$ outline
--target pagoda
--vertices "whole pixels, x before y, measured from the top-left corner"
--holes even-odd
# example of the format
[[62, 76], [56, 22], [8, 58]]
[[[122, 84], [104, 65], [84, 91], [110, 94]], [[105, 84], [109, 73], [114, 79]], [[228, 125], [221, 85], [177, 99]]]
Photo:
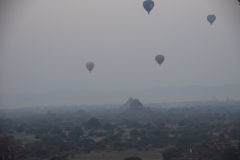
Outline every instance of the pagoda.
[[215, 143], [215, 147], [217, 150], [221, 150], [228, 147], [229, 145], [229, 143], [224, 134], [222, 130], [222, 128], [220, 133], [218, 142]]

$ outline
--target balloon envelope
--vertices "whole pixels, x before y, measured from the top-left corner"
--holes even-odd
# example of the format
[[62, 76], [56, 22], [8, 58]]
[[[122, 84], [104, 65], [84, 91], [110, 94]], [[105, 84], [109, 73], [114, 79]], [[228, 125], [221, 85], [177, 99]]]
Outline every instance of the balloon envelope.
[[94, 67], [94, 63], [92, 62], [87, 62], [86, 64], [86, 68], [91, 72]]
[[151, 10], [152, 10], [154, 6], [154, 2], [151, 0], [146, 0], [143, 2], [143, 6], [144, 8], [148, 13], [149, 14]]
[[155, 58], [156, 62], [160, 65], [162, 64], [165, 59], [166, 58], [162, 55], [157, 55]]
[[216, 16], [214, 15], [209, 15], [208, 14], [207, 19], [212, 26], [212, 23], [216, 20]]

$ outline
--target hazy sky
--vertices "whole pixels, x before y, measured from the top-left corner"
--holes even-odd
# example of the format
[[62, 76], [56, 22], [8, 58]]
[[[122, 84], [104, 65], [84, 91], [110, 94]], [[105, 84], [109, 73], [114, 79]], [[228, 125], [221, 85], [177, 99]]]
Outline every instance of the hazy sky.
[[[240, 84], [240, 7], [236, 0], [155, 0], [155, 5], [149, 16], [142, 6], [143, 0], [38, 0], [14, 0], [8, 3], [3, 0], [0, 4], [0, 43], [0, 93], [42, 93], [59, 89], [90, 90], [134, 90], [159, 86], [171, 86], [175, 87], [191, 85], [202, 85], [207, 86], [231, 84]], [[160, 68], [154, 59], [157, 54], [165, 55], [165, 60]], [[96, 66], [90, 74], [85, 67], [87, 61], [93, 61]], [[215, 14], [217, 18], [211, 27], [206, 18], [208, 14]]]

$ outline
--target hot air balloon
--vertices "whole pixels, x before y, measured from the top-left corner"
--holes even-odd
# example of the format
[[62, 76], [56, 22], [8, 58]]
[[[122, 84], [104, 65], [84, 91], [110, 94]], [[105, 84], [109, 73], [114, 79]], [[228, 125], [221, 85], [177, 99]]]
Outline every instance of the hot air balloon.
[[165, 59], [166, 58], [162, 55], [157, 55], [155, 58], [156, 62], [160, 65], [162, 64]]
[[94, 63], [92, 62], [87, 62], [86, 65], [86, 67], [89, 71], [90, 73], [94, 67]]
[[215, 20], [216, 20], [216, 16], [214, 15], [209, 15], [208, 14], [207, 19], [211, 25], [212, 25]]
[[144, 8], [148, 13], [148, 15], [153, 8], [154, 6], [154, 1], [150, 0], [146, 0], [143, 2], [143, 6]]

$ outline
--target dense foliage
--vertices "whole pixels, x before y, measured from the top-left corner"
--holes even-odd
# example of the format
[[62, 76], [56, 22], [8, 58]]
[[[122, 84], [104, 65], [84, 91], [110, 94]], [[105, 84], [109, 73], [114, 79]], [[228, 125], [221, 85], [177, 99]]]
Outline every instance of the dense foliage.
[[[1, 110], [6, 113], [0, 120], [0, 133], [7, 132], [13, 145], [25, 145], [25, 154], [30, 157], [33, 156], [47, 156], [51, 155], [53, 159], [64, 159], [69, 155], [73, 155], [77, 154], [103, 151], [122, 151], [126, 150], [149, 151], [160, 148], [164, 150], [162, 154], [166, 160], [176, 157], [180, 157], [183, 153], [188, 153], [190, 148], [196, 148], [207, 149], [207, 142], [216, 141], [222, 128], [225, 135], [229, 136], [230, 140], [237, 142], [240, 140], [240, 102], [224, 103], [192, 102], [190, 103], [184, 103], [170, 104], [154, 105], [150, 106], [153, 111], [150, 115], [143, 112], [131, 112], [131, 114], [125, 112], [126, 108], [119, 108], [116, 106], [97, 107], [79, 106], [45, 107], [16, 109], [7, 111]], [[222, 157], [225, 160], [235, 150], [228, 149], [223, 152]], [[27, 137], [32, 135], [34, 140], [24, 142], [21, 136]]]

